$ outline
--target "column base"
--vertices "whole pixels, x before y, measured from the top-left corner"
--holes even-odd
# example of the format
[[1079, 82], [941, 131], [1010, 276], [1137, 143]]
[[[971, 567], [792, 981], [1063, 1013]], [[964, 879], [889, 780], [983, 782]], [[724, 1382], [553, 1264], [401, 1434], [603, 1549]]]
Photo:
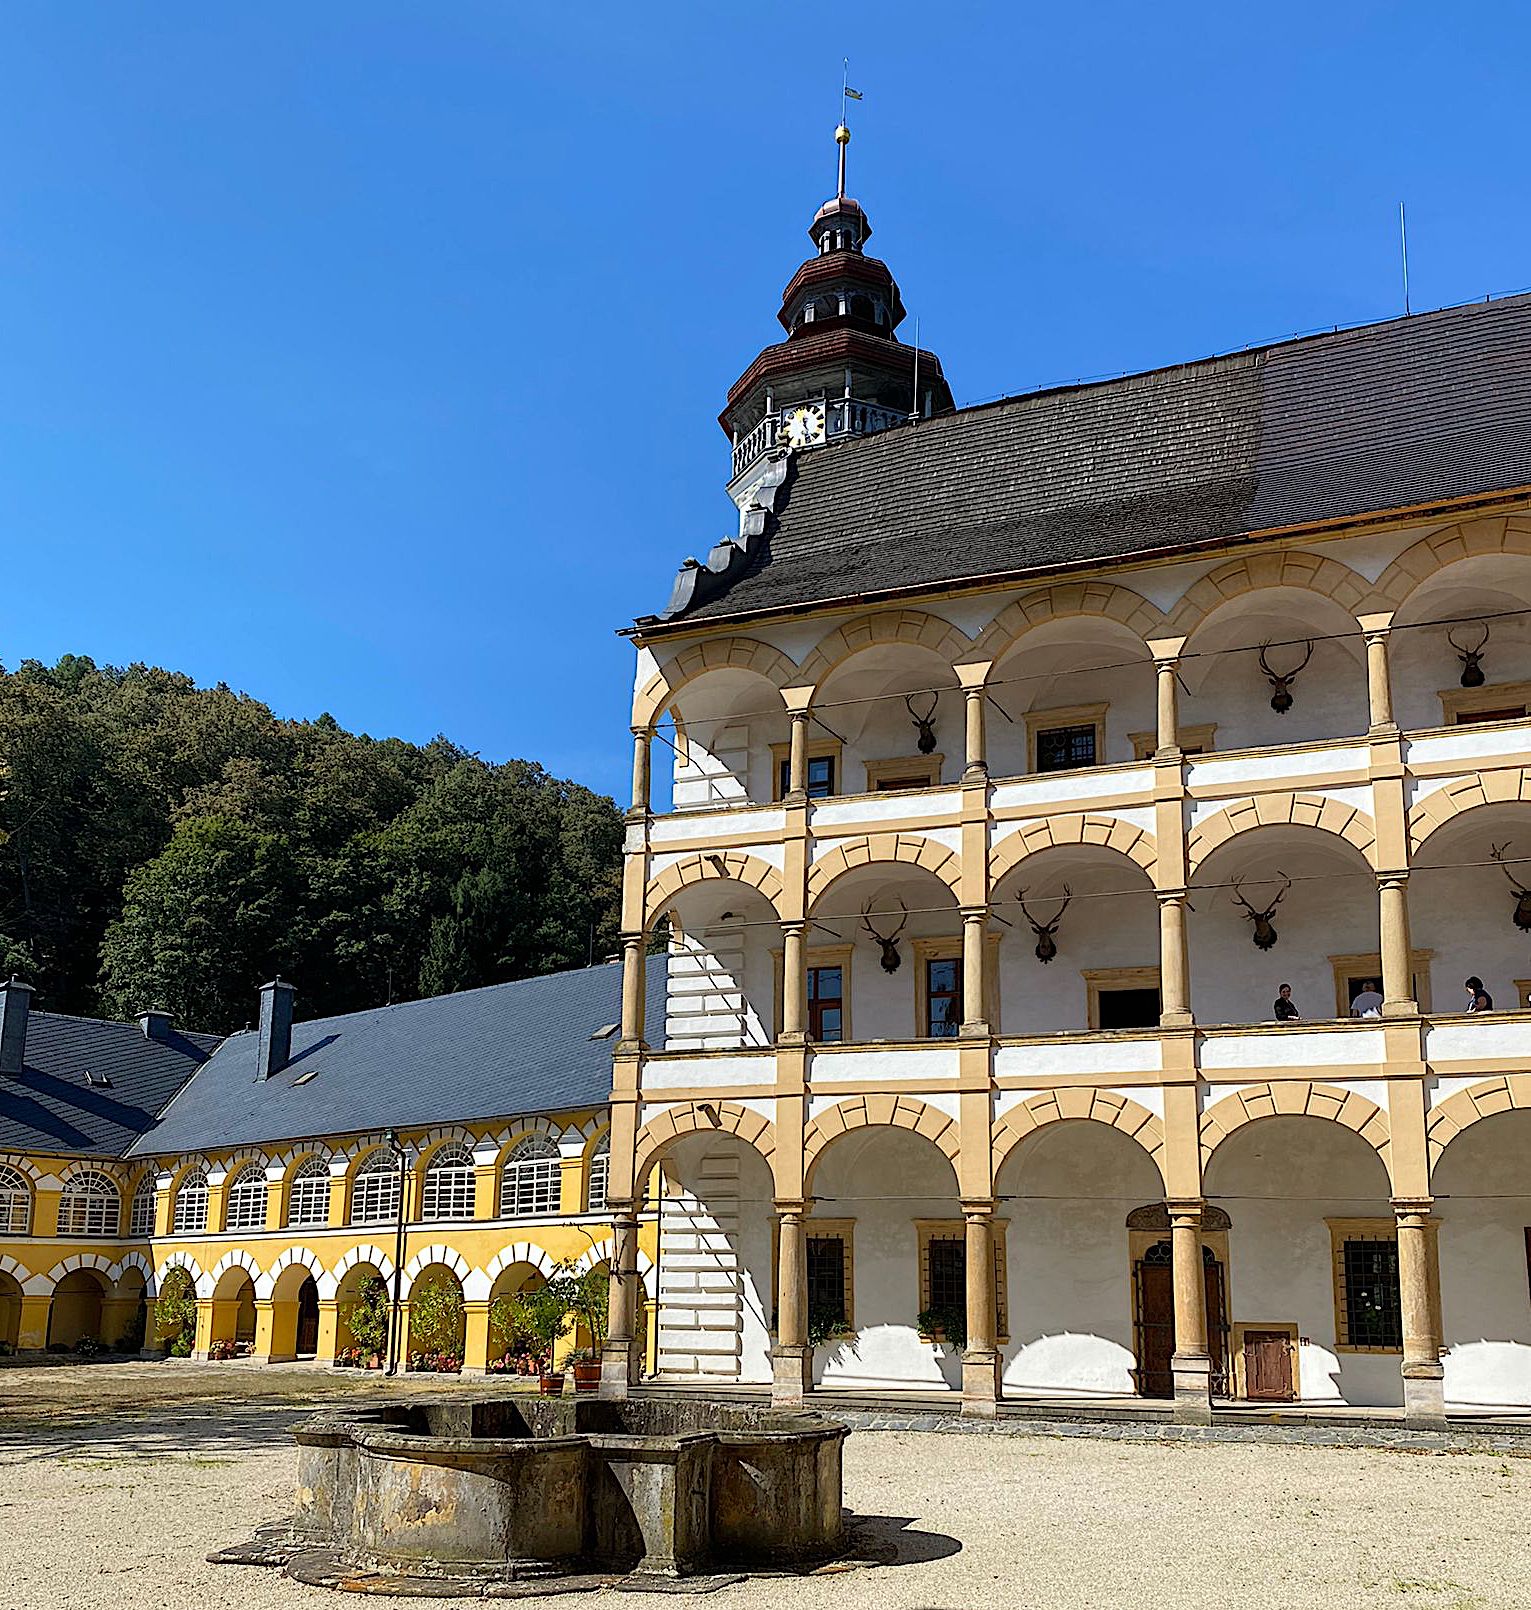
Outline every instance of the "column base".
[[960, 1412], [963, 1417], [990, 1419], [996, 1417], [1000, 1395], [1000, 1354], [994, 1349], [970, 1349], [964, 1352], [962, 1362], [962, 1403]]
[[1208, 1355], [1187, 1355], [1175, 1354], [1171, 1362], [1174, 1394], [1173, 1407], [1174, 1418], [1178, 1421], [1200, 1424], [1211, 1424], [1211, 1364]]
[[971, 785], [978, 784], [987, 784], [989, 780], [989, 773], [986, 763], [978, 762], [967, 765], [959, 780], [963, 784]]
[[1403, 999], [1391, 1001], [1385, 1001], [1380, 1009], [1382, 1018], [1405, 1018], [1416, 1017], [1420, 1015], [1418, 1003], [1410, 999]]
[[608, 1338], [603, 1345], [601, 1359], [601, 1374], [598, 1395], [601, 1400], [625, 1401], [630, 1397], [632, 1384], [638, 1379], [639, 1347], [635, 1340]]
[[1160, 1027], [1169, 1028], [1189, 1028], [1194, 1026], [1194, 1017], [1190, 1010], [1174, 1009], [1161, 1013]]
[[1407, 1424], [1422, 1426], [1440, 1426], [1445, 1424], [1443, 1369], [1440, 1363], [1404, 1364], [1402, 1369], [1405, 1417]]
[[771, 1350], [773, 1374], [771, 1400], [775, 1407], [801, 1407], [812, 1388], [813, 1348], [805, 1345], [778, 1345]]

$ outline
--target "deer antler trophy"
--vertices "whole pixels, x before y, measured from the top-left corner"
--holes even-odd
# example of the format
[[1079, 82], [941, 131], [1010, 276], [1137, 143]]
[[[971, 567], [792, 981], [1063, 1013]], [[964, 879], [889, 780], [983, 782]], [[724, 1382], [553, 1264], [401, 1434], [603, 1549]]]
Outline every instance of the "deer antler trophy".
[[1531, 890], [1519, 882], [1506, 862], [1505, 857], [1511, 843], [1507, 840], [1502, 846], [1491, 846], [1491, 859], [1501, 865], [1517, 897], [1513, 918], [1516, 927], [1523, 931], [1531, 931]]
[[1463, 665], [1459, 684], [1465, 688], [1481, 687], [1485, 681], [1485, 675], [1481, 667], [1481, 660], [1491, 630], [1486, 622], [1478, 622], [1482, 635], [1477, 647], [1469, 649], [1458, 643], [1453, 632], [1447, 631], [1448, 641], [1456, 652]]
[[1254, 925], [1252, 942], [1263, 951], [1268, 951], [1277, 943], [1278, 933], [1271, 920], [1273, 914], [1291, 885], [1291, 880], [1278, 871], [1277, 875], [1283, 878], [1283, 886], [1269, 906], [1258, 912], [1244, 897], [1241, 892], [1242, 879], [1233, 879], [1231, 885], [1233, 897], [1244, 908], [1247, 915]]
[[1313, 641], [1307, 640], [1303, 658], [1291, 671], [1284, 673], [1275, 672], [1268, 663], [1266, 651], [1270, 645], [1266, 644], [1261, 647], [1258, 654], [1259, 664], [1273, 690], [1273, 694], [1270, 703], [1274, 712], [1284, 714], [1290, 710], [1294, 702], [1290, 689], [1296, 677], [1312, 657]]
[[1049, 922], [1039, 923], [1030, 913], [1024, 901], [1024, 888], [1017, 892], [1017, 901], [1023, 915], [1037, 937], [1035, 952], [1037, 959], [1045, 965], [1057, 955], [1057, 946], [1054, 937], [1071, 898], [1071, 890], [1067, 884], [1062, 884], [1063, 898], [1057, 911]]
[[904, 696], [907, 709], [918, 733], [917, 747], [920, 754], [929, 755], [935, 750], [937, 739], [933, 725], [933, 721], [940, 695], [932, 691], [928, 696], [929, 704], [923, 715], [917, 712], [914, 701], [918, 695], [908, 693]]
[[899, 904], [904, 913], [904, 917], [892, 934], [885, 936], [878, 932], [869, 920], [872, 904], [870, 900], [862, 907], [861, 924], [880, 946], [882, 951], [880, 964], [883, 970], [890, 974], [898, 970], [901, 963], [901, 956], [897, 947], [899, 938], [907, 924], [908, 909], [903, 900], [899, 898]]

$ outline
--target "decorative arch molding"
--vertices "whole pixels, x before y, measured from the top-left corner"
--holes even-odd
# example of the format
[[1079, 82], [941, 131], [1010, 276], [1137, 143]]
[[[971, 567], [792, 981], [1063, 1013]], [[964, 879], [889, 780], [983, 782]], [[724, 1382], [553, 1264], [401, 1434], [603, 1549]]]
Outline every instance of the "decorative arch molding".
[[1423, 583], [1461, 559], [1502, 553], [1531, 555], [1531, 519], [1519, 515], [1460, 522], [1443, 528], [1418, 540], [1396, 557], [1378, 579], [1370, 595], [1363, 602], [1364, 612], [1397, 611]]
[[1164, 1178], [1164, 1132], [1162, 1120], [1140, 1104], [1114, 1091], [1084, 1088], [1064, 1088], [1038, 1093], [1001, 1114], [991, 1130], [992, 1166], [996, 1174], [1017, 1145], [1034, 1131], [1060, 1122], [1079, 1121], [1100, 1123], [1119, 1131], [1137, 1143], [1149, 1157], [1162, 1182]]
[[371, 1244], [363, 1244], [349, 1250], [339, 1259], [329, 1277], [336, 1295], [346, 1275], [354, 1268], [360, 1265], [370, 1266], [385, 1280], [391, 1281], [394, 1271], [393, 1260], [383, 1249]]
[[1451, 1139], [1482, 1120], [1510, 1110], [1531, 1109], [1531, 1074], [1511, 1074], [1492, 1078], [1473, 1085], [1448, 1098], [1430, 1111], [1426, 1127], [1430, 1165], [1433, 1169]]
[[729, 851], [692, 855], [665, 868], [649, 883], [645, 905], [645, 927], [651, 926], [681, 891], [707, 881], [733, 881], [757, 890], [780, 915], [782, 886], [780, 873], [766, 863], [742, 851]]
[[915, 609], [881, 611], [864, 615], [831, 630], [825, 635], [793, 674], [796, 685], [814, 687], [816, 697], [830, 674], [857, 653], [878, 645], [901, 644], [930, 650], [949, 665], [970, 657], [974, 644], [964, 633], [943, 618]]
[[684, 1137], [697, 1133], [719, 1133], [731, 1135], [753, 1149], [769, 1167], [772, 1163], [777, 1142], [773, 1125], [758, 1113], [732, 1102], [722, 1101], [691, 1101], [668, 1107], [644, 1124], [635, 1139], [634, 1189], [639, 1188], [662, 1153]]
[[25, 1289], [27, 1282], [37, 1278], [29, 1269], [9, 1254], [0, 1254], [0, 1275], [7, 1275], [14, 1279]]
[[519, 1265], [530, 1266], [546, 1279], [557, 1268], [557, 1260], [544, 1248], [532, 1242], [523, 1241], [510, 1244], [498, 1252], [482, 1272], [486, 1296], [491, 1292], [496, 1281], [506, 1271]]
[[1294, 1080], [1254, 1085], [1222, 1098], [1204, 1112], [1201, 1122], [1201, 1148], [1204, 1168], [1220, 1144], [1239, 1129], [1261, 1119], [1283, 1116], [1312, 1117], [1334, 1122], [1357, 1133], [1378, 1155], [1391, 1179], [1389, 1121], [1386, 1112], [1361, 1094], [1325, 1084]]
[[332, 1150], [328, 1144], [320, 1141], [297, 1143], [283, 1150], [274, 1151], [269, 1154], [268, 1169], [280, 1169], [284, 1177], [298, 1165], [310, 1157], [318, 1156], [328, 1165], [336, 1158], [345, 1156], [342, 1152]]
[[301, 1267], [314, 1278], [321, 1300], [334, 1297], [333, 1277], [325, 1272], [320, 1256], [309, 1247], [295, 1246], [283, 1250], [264, 1274], [258, 1277], [256, 1284], [256, 1296], [258, 1300], [272, 1300], [280, 1276], [287, 1270], [294, 1267]]
[[1042, 818], [1028, 823], [997, 841], [991, 850], [989, 875], [992, 888], [1029, 856], [1054, 846], [1077, 845], [1097, 845], [1118, 852], [1134, 862], [1153, 880], [1157, 865], [1156, 842], [1150, 833], [1123, 819], [1104, 815], [1076, 813]]
[[959, 890], [961, 868], [959, 852], [919, 833], [891, 832], [854, 838], [836, 846], [811, 864], [807, 880], [807, 902], [810, 909], [835, 881], [844, 874], [862, 867], [880, 863], [920, 867], [934, 874], [957, 897]]
[[1236, 801], [1193, 827], [1187, 841], [1187, 859], [1192, 876], [1213, 851], [1232, 838], [1264, 826], [1293, 825], [1311, 827], [1346, 841], [1359, 851], [1375, 870], [1375, 823], [1367, 813], [1336, 800], [1301, 792], [1292, 794], [1264, 795]]
[[[158, 1267], [156, 1286], [162, 1286], [165, 1277], [174, 1269], [184, 1269], [192, 1280], [193, 1291], [198, 1300], [211, 1296], [210, 1285], [198, 1262], [191, 1254], [180, 1249], [169, 1253]], [[261, 1293], [257, 1287], [257, 1297]]]
[[29, 1156], [19, 1153], [0, 1153], [0, 1165], [14, 1169], [23, 1174], [30, 1180], [35, 1190], [39, 1182], [48, 1176], [38, 1167]]
[[1122, 625], [1144, 642], [1146, 658], [1148, 638], [1166, 634], [1165, 618], [1162, 612], [1136, 592], [1107, 581], [1065, 583], [1025, 595], [1006, 606], [959, 659], [974, 662], [990, 661], [998, 664], [1034, 628], [1054, 619], [1095, 616]]
[[427, 1131], [414, 1142], [415, 1160], [413, 1167], [416, 1174], [422, 1178], [427, 1171], [436, 1152], [446, 1145], [456, 1143], [464, 1145], [471, 1151], [477, 1151], [482, 1145], [482, 1139], [466, 1126], [456, 1125], [437, 1126]]
[[[1172, 1227], [1167, 1204], [1156, 1202], [1131, 1210], [1126, 1217], [1125, 1226], [1129, 1231], [1168, 1234]], [[1232, 1222], [1229, 1214], [1219, 1206], [1208, 1203], [1202, 1209], [1201, 1228], [1204, 1233], [1225, 1233], [1231, 1230]]]
[[99, 1174], [110, 1180], [121, 1193], [127, 1175], [120, 1165], [114, 1164], [112, 1160], [99, 1158], [77, 1158], [67, 1163], [57, 1171], [56, 1177], [61, 1187], [66, 1186], [70, 1180], [81, 1174]]
[[811, 1194], [808, 1184], [820, 1158], [829, 1144], [843, 1135], [859, 1130], [881, 1127], [901, 1129], [920, 1135], [934, 1144], [957, 1172], [960, 1138], [958, 1121], [948, 1114], [913, 1097], [884, 1094], [869, 1094], [840, 1101], [813, 1119], [804, 1133], [803, 1166], [805, 1194]]
[[1294, 548], [1236, 558], [1219, 566], [1191, 585], [1163, 623], [1164, 635], [1190, 635], [1223, 605], [1249, 593], [1273, 587], [1285, 587], [1316, 593], [1329, 598], [1354, 617], [1359, 613], [1372, 589], [1363, 576], [1335, 559]]
[[209, 1271], [208, 1278], [215, 1295], [217, 1286], [224, 1275], [232, 1269], [238, 1268], [247, 1273], [253, 1282], [258, 1284], [261, 1274], [258, 1264], [252, 1255], [242, 1249], [234, 1249], [225, 1254]]
[[113, 1264], [110, 1271], [110, 1277], [114, 1285], [119, 1286], [124, 1276], [131, 1270], [137, 1270], [143, 1277], [145, 1297], [154, 1296], [156, 1287], [153, 1267], [148, 1259], [141, 1253], [133, 1252], [126, 1255]]
[[[439, 1265], [448, 1269], [462, 1286], [465, 1300], [482, 1300], [469, 1290], [469, 1283], [475, 1273], [463, 1255], [449, 1245], [437, 1243], [426, 1247], [416, 1254], [405, 1267], [402, 1283], [402, 1296], [407, 1301], [416, 1282], [429, 1268]], [[483, 1279], [481, 1272], [477, 1279]]]
[[41, 1279], [46, 1283], [44, 1289], [52, 1293], [61, 1280], [70, 1274], [81, 1271], [97, 1274], [105, 1284], [113, 1283], [112, 1270], [113, 1262], [108, 1256], [97, 1253], [81, 1253], [71, 1255], [59, 1261]]
[[797, 673], [792, 661], [779, 650], [754, 638], [733, 636], [713, 639], [686, 647], [670, 661], [634, 696], [632, 725], [652, 731], [663, 711], [689, 683], [714, 670], [735, 669], [757, 672], [778, 690], [791, 685]]
[[494, 1137], [497, 1147], [495, 1167], [498, 1171], [504, 1167], [515, 1147], [530, 1136], [536, 1135], [546, 1139], [555, 1145], [561, 1145], [568, 1131], [564, 1127], [543, 1116], [536, 1116], [517, 1121]]
[[1417, 852], [1434, 833], [1459, 816], [1486, 804], [1531, 802], [1531, 766], [1512, 770], [1496, 771], [1460, 778], [1430, 792], [1410, 810], [1408, 820], [1410, 852]]
[[206, 1165], [210, 1184], [215, 1183], [220, 1175], [225, 1182], [231, 1181], [247, 1168], [253, 1166], [258, 1168], [264, 1173], [270, 1165], [271, 1159], [269, 1153], [253, 1148], [244, 1148], [217, 1162], [210, 1162]]

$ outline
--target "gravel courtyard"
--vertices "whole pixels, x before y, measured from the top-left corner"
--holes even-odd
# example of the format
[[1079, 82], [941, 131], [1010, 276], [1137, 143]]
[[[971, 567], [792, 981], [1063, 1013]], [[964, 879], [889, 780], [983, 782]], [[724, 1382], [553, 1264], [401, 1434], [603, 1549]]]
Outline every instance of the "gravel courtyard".
[[[722, 1610], [744, 1606], [959, 1610], [986, 1606], [1119, 1610], [1334, 1610], [1395, 1605], [1400, 1610], [1526, 1610], [1531, 1604], [1531, 1459], [1274, 1446], [1133, 1443], [1029, 1436], [953, 1436], [857, 1432], [847, 1444], [846, 1501], [871, 1536], [899, 1549], [894, 1567], [738, 1586], [693, 1602]], [[294, 1456], [283, 1430], [307, 1402], [388, 1390], [379, 1382], [305, 1371], [138, 1365], [0, 1370], [0, 1542], [6, 1610], [161, 1610], [165, 1605], [320, 1610], [339, 1596], [290, 1584], [266, 1569], [207, 1566], [202, 1556], [289, 1511]], [[528, 1599], [527, 1604], [654, 1607], [652, 1595], [606, 1593], [593, 1598]]]

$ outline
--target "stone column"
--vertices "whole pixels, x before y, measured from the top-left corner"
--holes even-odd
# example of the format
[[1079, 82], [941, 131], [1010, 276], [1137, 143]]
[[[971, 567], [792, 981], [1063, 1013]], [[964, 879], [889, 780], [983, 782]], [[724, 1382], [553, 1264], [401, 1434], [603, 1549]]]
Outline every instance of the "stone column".
[[612, 1203], [614, 1234], [609, 1269], [607, 1337], [602, 1349], [600, 1395], [603, 1399], [624, 1400], [629, 1396], [632, 1383], [639, 1377], [642, 1361], [641, 1347], [635, 1336], [638, 1286], [637, 1256], [638, 1244], [638, 1221], [635, 1203]]
[[1163, 756], [1179, 754], [1178, 685], [1177, 677], [1179, 656], [1169, 657], [1159, 657], [1154, 660], [1157, 683], [1157, 754]]
[[1191, 1007], [1187, 933], [1186, 922], [1187, 896], [1184, 890], [1158, 891], [1160, 937], [1161, 1025], [1179, 1027], [1189, 1026], [1194, 1021]]
[[787, 922], [782, 925], [784, 938], [782, 1007], [780, 1041], [787, 1044], [801, 1044], [806, 1037], [806, 924], [802, 922]]
[[786, 801], [799, 803], [807, 799], [807, 755], [810, 712], [806, 708], [791, 710], [788, 789], [784, 797]]
[[813, 1350], [808, 1341], [807, 1263], [804, 1201], [776, 1201], [778, 1242], [777, 1342], [773, 1350], [772, 1403], [779, 1406], [800, 1406], [812, 1385]]
[[1410, 929], [1407, 899], [1407, 872], [1387, 872], [1378, 876], [1380, 948], [1384, 1016], [1414, 1015], [1418, 1009], [1414, 999]]
[[961, 1036], [970, 1038], [987, 1037], [990, 1031], [987, 1015], [988, 986], [987, 906], [965, 907], [961, 911], [963, 927], [963, 1020], [960, 1026]]
[[644, 1044], [646, 989], [646, 935], [630, 933], [622, 937], [623, 950], [622, 1017], [619, 1042], [631, 1049]]
[[997, 1337], [996, 1286], [993, 1221], [994, 1201], [968, 1201], [963, 1204], [965, 1223], [966, 1342], [962, 1367], [963, 1416], [992, 1419], [998, 1410], [1000, 1360]]
[[1374, 734], [1394, 734], [1397, 730], [1393, 709], [1390, 681], [1388, 643], [1391, 615], [1365, 616], [1362, 621], [1366, 655], [1370, 721], [1370, 731]]
[[986, 782], [989, 774], [986, 749], [985, 681], [992, 667], [990, 662], [974, 662], [955, 666], [965, 703], [965, 767], [961, 781], [969, 784]]
[[1175, 1324], [1175, 1347], [1172, 1359], [1176, 1417], [1203, 1423], [1210, 1422], [1211, 1368], [1208, 1347], [1205, 1278], [1201, 1229], [1204, 1203], [1197, 1201], [1171, 1201], [1166, 1204], [1171, 1223], [1172, 1266]]
[[651, 790], [651, 751], [652, 735], [646, 728], [633, 727], [632, 731], [634, 740], [632, 776], [632, 792], [630, 814], [636, 816], [645, 816], [650, 812]]
[[1438, 1222], [1433, 1216], [1429, 1199], [1393, 1199], [1396, 1217], [1403, 1342], [1402, 1370], [1405, 1414], [1410, 1423], [1444, 1423], [1444, 1402], [1438, 1242]]

